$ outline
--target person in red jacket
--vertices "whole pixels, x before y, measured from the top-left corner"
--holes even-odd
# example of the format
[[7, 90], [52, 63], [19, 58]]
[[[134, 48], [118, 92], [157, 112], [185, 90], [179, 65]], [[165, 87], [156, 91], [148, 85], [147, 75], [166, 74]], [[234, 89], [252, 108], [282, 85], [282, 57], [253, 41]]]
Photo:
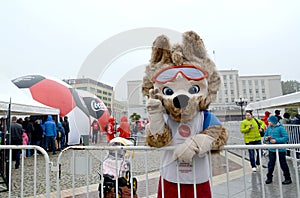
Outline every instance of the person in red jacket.
[[269, 115], [272, 114], [268, 111], [265, 111], [265, 116], [261, 119], [265, 124], [267, 128], [269, 124], [268, 121]]
[[130, 138], [130, 123], [129, 125], [127, 116], [122, 116], [121, 118], [121, 122], [119, 127], [118, 127], [116, 131], [120, 132], [120, 135], [119, 136], [123, 138]]
[[112, 117], [110, 117], [108, 121], [109, 122], [107, 128], [107, 132], [106, 130], [107, 134], [107, 142], [110, 142], [115, 136], [114, 137], [115, 132], [114, 128], [115, 122], [114, 124], [115, 119]]

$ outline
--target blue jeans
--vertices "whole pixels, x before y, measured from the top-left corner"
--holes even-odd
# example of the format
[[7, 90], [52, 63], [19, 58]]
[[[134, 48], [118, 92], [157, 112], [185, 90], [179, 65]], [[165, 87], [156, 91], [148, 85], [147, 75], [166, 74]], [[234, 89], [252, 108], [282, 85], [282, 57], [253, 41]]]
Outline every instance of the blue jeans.
[[[26, 151], [26, 156], [29, 157], [32, 155], [32, 151], [34, 150], [28, 149]], [[31, 145], [31, 142], [29, 140], [27, 145]]]
[[50, 141], [51, 143], [51, 145], [53, 154], [56, 153], [55, 144], [54, 145], [55, 137], [53, 136], [46, 136], [45, 150], [47, 150], [49, 143]]
[[[254, 149], [250, 149], [248, 150], [249, 152], [249, 156], [252, 169], [253, 168], [257, 167], [256, 166], [256, 165], [260, 165], [259, 150], [260, 149], [256, 149], [256, 162], [255, 159], [255, 153]], [[248, 145], [261, 145], [261, 140], [257, 141], [255, 141], [247, 143], [245, 144]]]
[[15, 151], [15, 155], [16, 159], [15, 168], [18, 168], [20, 164], [20, 158], [21, 150], [19, 149], [17, 149], [12, 151]]
[[61, 145], [60, 144], [60, 149], [64, 149], [65, 147], [65, 135], [63, 135], [64, 136], [61, 136], [60, 143]]
[[98, 136], [98, 131], [93, 131], [92, 134], [92, 142], [97, 144]]
[[[286, 161], [286, 152], [279, 152], [279, 158], [280, 166], [284, 174], [285, 179], [287, 180], [291, 179], [290, 172], [289, 173], [289, 168]], [[275, 168], [276, 158], [276, 152], [270, 152], [269, 150], [269, 156], [268, 169], [267, 178], [271, 180], [272, 180], [274, 168]]]

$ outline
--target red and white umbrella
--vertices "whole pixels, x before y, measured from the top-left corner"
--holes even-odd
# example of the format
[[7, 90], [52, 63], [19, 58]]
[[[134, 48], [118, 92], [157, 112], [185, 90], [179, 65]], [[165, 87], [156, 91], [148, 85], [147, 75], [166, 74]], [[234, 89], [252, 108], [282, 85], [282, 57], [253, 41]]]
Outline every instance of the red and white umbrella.
[[79, 96], [77, 91], [69, 85], [61, 80], [56, 79], [47, 77], [40, 75], [28, 75], [17, 78], [11, 81], [17, 86], [25, 91], [30, 93], [33, 99], [47, 106], [56, 108], [60, 109], [60, 117], [68, 116], [70, 125], [70, 130], [68, 144], [70, 145], [79, 143], [81, 135], [88, 135], [90, 131], [90, 124], [89, 111], [81, 97]]
[[77, 88], [76, 92], [77, 91], [79, 95], [83, 100], [85, 104], [87, 107], [89, 114], [91, 118], [91, 121], [95, 119], [97, 119], [103, 130], [108, 122], [108, 120], [110, 116], [110, 114], [107, 108], [101, 99], [99, 98], [95, 95], [89, 92], [82, 90], [78, 90]]

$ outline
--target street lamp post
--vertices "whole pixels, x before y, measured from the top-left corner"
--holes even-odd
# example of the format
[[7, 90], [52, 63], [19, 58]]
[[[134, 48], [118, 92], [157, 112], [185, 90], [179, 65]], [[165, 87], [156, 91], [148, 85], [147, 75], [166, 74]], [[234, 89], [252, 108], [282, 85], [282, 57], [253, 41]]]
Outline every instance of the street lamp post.
[[247, 104], [247, 102], [244, 98], [240, 97], [239, 99], [235, 101], [236, 105], [239, 106], [240, 106], [241, 110], [241, 118], [243, 121], [243, 106], [246, 106]]

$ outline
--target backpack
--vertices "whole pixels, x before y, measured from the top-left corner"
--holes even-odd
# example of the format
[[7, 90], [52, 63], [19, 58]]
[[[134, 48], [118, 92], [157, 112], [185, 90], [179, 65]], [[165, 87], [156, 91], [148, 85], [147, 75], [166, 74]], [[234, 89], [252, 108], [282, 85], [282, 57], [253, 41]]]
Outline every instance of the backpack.
[[[261, 128], [261, 124], [259, 122], [256, 118], [254, 118], [258, 126], [258, 130], [262, 129]], [[258, 131], [260, 132], [260, 136], [263, 137], [264, 137], [265, 132], [263, 128], [262, 131]]]
[[99, 130], [99, 127], [97, 122], [94, 122], [93, 125], [93, 130]]

